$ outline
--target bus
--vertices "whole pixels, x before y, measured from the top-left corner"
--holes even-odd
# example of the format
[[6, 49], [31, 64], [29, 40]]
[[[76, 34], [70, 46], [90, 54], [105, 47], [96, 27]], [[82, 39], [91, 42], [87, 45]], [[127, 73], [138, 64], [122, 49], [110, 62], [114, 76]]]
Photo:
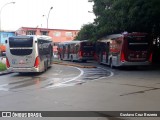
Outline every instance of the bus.
[[8, 71], [13, 72], [17, 72], [21, 73], [26, 72], [41, 72], [45, 71], [51, 66], [53, 53], [53, 45], [51, 37], [47, 36], [26, 35], [25, 35], [23, 36], [18, 36], [10, 37], [5, 41], [6, 45], [6, 64]]
[[139, 66], [150, 65], [150, 64], [152, 61], [152, 50], [151, 52], [152, 46], [152, 41], [148, 34], [147, 33], [143, 33], [133, 32], [134, 33], [129, 33], [115, 34], [107, 36], [99, 40], [98, 41], [96, 44], [96, 57], [99, 63], [109, 65], [112, 69], [113, 67], [128, 66]]
[[72, 41], [59, 43], [58, 47], [58, 51], [59, 57], [61, 60], [69, 60], [73, 62], [74, 61], [79, 61], [86, 62], [88, 60], [93, 60], [94, 58], [94, 43], [91, 42], [87, 40], [82, 40], [84, 41]]

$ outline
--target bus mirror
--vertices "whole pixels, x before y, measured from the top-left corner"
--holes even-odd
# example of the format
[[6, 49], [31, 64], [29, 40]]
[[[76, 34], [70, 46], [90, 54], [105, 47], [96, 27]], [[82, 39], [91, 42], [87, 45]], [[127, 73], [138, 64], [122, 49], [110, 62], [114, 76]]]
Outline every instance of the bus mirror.
[[5, 40], [6, 45], [7, 44], [7, 40]]

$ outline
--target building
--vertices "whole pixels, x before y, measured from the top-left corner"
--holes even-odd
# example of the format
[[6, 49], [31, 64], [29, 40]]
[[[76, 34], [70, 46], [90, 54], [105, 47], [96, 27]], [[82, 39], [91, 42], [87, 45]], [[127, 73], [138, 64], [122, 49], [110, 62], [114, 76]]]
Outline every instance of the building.
[[57, 50], [57, 44], [61, 42], [70, 41], [72, 41], [77, 35], [79, 31], [80, 30], [73, 30], [59, 29], [55, 29], [39, 28], [23, 27], [22, 27], [20, 28], [16, 31], [17, 36], [18, 35], [47, 35], [51, 37], [52, 37], [53, 41], [55, 45], [54, 48], [54, 52], [58, 51]]
[[5, 39], [6, 41], [8, 37], [16, 36], [15, 35], [15, 31], [1, 31], [0, 34], [0, 38], [1, 42], [0, 40], [1, 44], [5, 44]]
[[1, 57], [2, 53], [6, 51], [5, 40], [7, 40], [9, 36], [10, 37], [15, 36], [15, 31], [0, 31], [0, 55]]

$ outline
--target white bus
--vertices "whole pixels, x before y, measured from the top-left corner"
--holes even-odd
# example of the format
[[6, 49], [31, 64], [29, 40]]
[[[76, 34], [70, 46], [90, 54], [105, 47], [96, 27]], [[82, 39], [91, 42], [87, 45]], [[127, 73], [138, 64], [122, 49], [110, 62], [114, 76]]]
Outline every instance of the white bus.
[[6, 43], [6, 64], [8, 71], [13, 72], [17, 72], [21, 73], [26, 72], [42, 72], [47, 70], [47, 68], [51, 66], [53, 53], [53, 45], [51, 37], [47, 36], [26, 35], [25, 35], [23, 36], [18, 36], [10, 37], [5, 41]]

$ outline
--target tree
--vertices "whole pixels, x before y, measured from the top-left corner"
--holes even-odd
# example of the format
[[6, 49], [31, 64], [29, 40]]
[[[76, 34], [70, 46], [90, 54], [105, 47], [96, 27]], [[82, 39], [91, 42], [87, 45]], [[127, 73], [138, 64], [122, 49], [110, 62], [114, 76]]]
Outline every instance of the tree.
[[96, 28], [95, 30], [96, 26], [94, 24], [90, 23], [88, 24], [83, 25], [80, 31], [76, 37], [75, 40], [77, 39], [78, 40], [90, 40], [94, 41], [94, 37], [96, 32]]
[[93, 9], [93, 11], [96, 16], [94, 23], [90, 24], [84, 25], [80, 31], [77, 38], [84, 39], [96, 40], [97, 39], [107, 35], [116, 33], [120, 33], [124, 31], [133, 32], [146, 32], [152, 34], [156, 37], [160, 35], [160, 0], [93, 0], [94, 4]]
[[[159, 18], [160, 12], [160, 1], [158, 0], [94, 0], [94, 5], [93, 9], [98, 18], [96, 21], [98, 24], [99, 30], [98, 30], [103, 36], [105, 31], [107, 33], [105, 34], [110, 34], [124, 31], [135, 32], [146, 32], [150, 33], [159, 34], [160, 24], [160, 16]], [[101, 32], [102, 30], [102, 34]]]

